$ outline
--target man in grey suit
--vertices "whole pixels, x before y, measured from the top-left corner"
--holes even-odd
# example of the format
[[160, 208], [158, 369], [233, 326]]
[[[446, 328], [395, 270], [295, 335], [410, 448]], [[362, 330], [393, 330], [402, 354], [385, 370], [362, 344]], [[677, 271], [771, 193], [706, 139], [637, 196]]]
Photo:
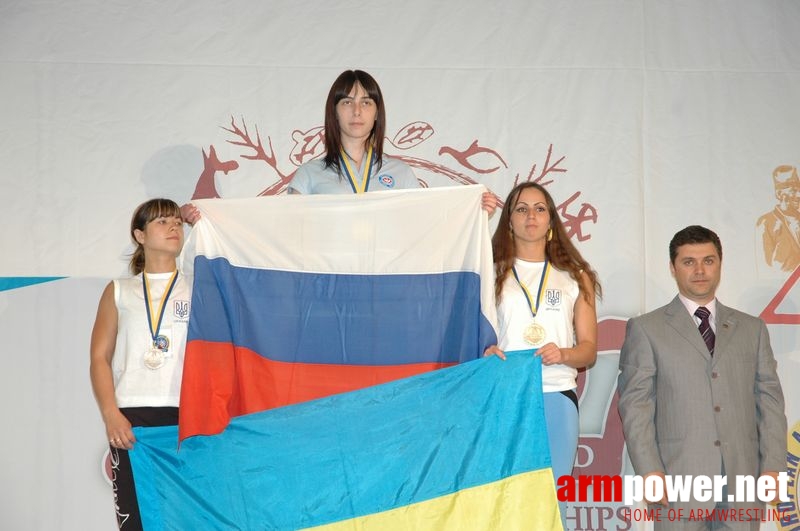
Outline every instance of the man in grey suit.
[[[638, 476], [648, 476], [683, 475], [728, 476], [727, 487], [722, 492], [722, 502], [696, 500], [668, 503], [666, 497], [659, 503], [681, 512], [683, 520], [670, 523], [665, 509], [655, 529], [759, 529], [759, 522], [689, 520], [700, 510], [765, 508], [763, 503], [728, 502], [728, 495], [736, 495], [736, 476], [775, 476], [786, 468], [787, 430], [783, 396], [766, 327], [762, 320], [722, 305], [715, 297], [721, 271], [722, 253], [720, 240], [712, 230], [698, 226], [689, 226], [675, 234], [669, 245], [671, 271], [680, 293], [666, 306], [628, 321], [625, 341], [620, 353], [619, 404], [628, 453]], [[758, 511], [736, 513], [759, 519]]]

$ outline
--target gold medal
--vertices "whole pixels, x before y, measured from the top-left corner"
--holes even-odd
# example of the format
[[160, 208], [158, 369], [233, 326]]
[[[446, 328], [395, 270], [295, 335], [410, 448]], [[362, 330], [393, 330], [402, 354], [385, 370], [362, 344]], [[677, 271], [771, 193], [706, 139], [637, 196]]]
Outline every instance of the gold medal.
[[537, 347], [542, 345], [546, 338], [546, 331], [544, 327], [536, 322], [533, 322], [527, 326], [523, 332], [523, 337], [524, 341], [533, 346]]
[[165, 362], [165, 356], [163, 351], [157, 348], [153, 348], [146, 351], [144, 355], [144, 364], [147, 368], [152, 370], [156, 370], [164, 366]]
[[[513, 274], [517, 282], [524, 294], [530, 310], [532, 317], [536, 317], [541, 299], [548, 279], [550, 267], [549, 261], [545, 260], [537, 292], [537, 296], [535, 302], [527, 287], [520, 279], [515, 267], [512, 267]], [[522, 337], [524, 341], [532, 346], [537, 347], [543, 345], [547, 336], [546, 329], [540, 324], [533, 321], [523, 330]]]

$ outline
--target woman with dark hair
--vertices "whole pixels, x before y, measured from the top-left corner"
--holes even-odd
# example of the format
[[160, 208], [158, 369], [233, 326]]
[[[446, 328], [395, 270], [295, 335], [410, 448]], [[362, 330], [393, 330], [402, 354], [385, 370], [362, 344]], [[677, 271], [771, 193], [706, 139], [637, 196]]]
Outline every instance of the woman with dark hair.
[[[377, 81], [369, 74], [361, 70], [346, 70], [339, 75], [331, 86], [326, 100], [324, 124], [325, 155], [321, 158], [312, 160], [299, 167], [288, 186], [288, 194], [341, 194], [419, 188], [420, 184], [410, 167], [399, 159], [384, 155], [383, 149], [386, 129], [386, 116], [383, 96]], [[497, 207], [498, 199], [493, 193], [487, 191], [482, 194], [482, 208], [492, 215]], [[200, 217], [199, 210], [190, 203], [182, 207], [183, 218], [190, 224], [194, 224]]]
[[154, 199], [141, 204], [132, 215], [130, 235], [136, 247], [129, 264], [132, 277], [115, 280], [108, 284], [101, 297], [90, 343], [90, 377], [95, 397], [105, 426], [110, 448], [113, 484], [118, 525], [122, 530], [142, 528], [128, 452], [135, 442], [132, 426], [160, 426], [177, 424], [180, 388], [191, 298], [191, 280], [178, 272], [176, 260], [183, 245], [183, 222], [178, 205], [169, 199]]
[[306, 194], [359, 193], [370, 191], [413, 188], [420, 186], [410, 167], [398, 159], [383, 156], [383, 148], [386, 124], [384, 100], [379, 86], [371, 75], [361, 70], [347, 70], [339, 75], [330, 88], [325, 107], [325, 158], [308, 162], [299, 168], [289, 185], [289, 192]]
[[508, 195], [492, 240], [496, 276], [495, 289], [498, 310], [499, 344], [489, 347], [484, 354], [505, 357], [504, 352], [535, 349], [542, 362], [542, 376], [546, 422], [554, 476], [571, 475], [579, 436], [576, 370], [592, 365], [596, 359], [597, 329], [595, 298], [601, 296], [601, 288], [596, 274], [570, 241], [550, 194], [539, 184], [528, 182], [516, 186]]

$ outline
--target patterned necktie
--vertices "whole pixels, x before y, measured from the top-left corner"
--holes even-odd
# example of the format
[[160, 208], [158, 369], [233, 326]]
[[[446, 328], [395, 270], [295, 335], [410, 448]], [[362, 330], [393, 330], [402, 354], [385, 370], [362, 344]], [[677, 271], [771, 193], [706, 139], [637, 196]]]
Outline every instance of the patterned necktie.
[[710, 311], [706, 308], [701, 306], [697, 308], [694, 315], [700, 319], [699, 330], [711, 355], [713, 356], [715, 343], [715, 335], [709, 323]]

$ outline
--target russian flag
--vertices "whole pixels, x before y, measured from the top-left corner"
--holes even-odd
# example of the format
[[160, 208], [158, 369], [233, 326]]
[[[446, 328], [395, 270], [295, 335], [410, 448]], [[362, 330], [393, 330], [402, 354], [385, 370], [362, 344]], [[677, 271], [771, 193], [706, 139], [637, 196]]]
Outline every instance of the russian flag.
[[544, 418], [540, 359], [528, 351], [508, 354], [507, 362], [490, 357], [352, 392], [232, 419], [227, 429], [220, 435], [186, 439], [179, 452], [175, 446], [177, 427], [133, 428], [137, 441], [130, 454], [144, 528], [149, 531], [203, 529], [372, 531], [561, 530]]
[[194, 288], [181, 394], [180, 439], [200, 434], [216, 434], [225, 429], [231, 417], [354, 390], [479, 358], [486, 347], [496, 342], [492, 260], [487, 213], [481, 209], [482, 185], [338, 196], [277, 196], [235, 200], [201, 200], [194, 202], [203, 215], [186, 240], [181, 269], [194, 276]]

